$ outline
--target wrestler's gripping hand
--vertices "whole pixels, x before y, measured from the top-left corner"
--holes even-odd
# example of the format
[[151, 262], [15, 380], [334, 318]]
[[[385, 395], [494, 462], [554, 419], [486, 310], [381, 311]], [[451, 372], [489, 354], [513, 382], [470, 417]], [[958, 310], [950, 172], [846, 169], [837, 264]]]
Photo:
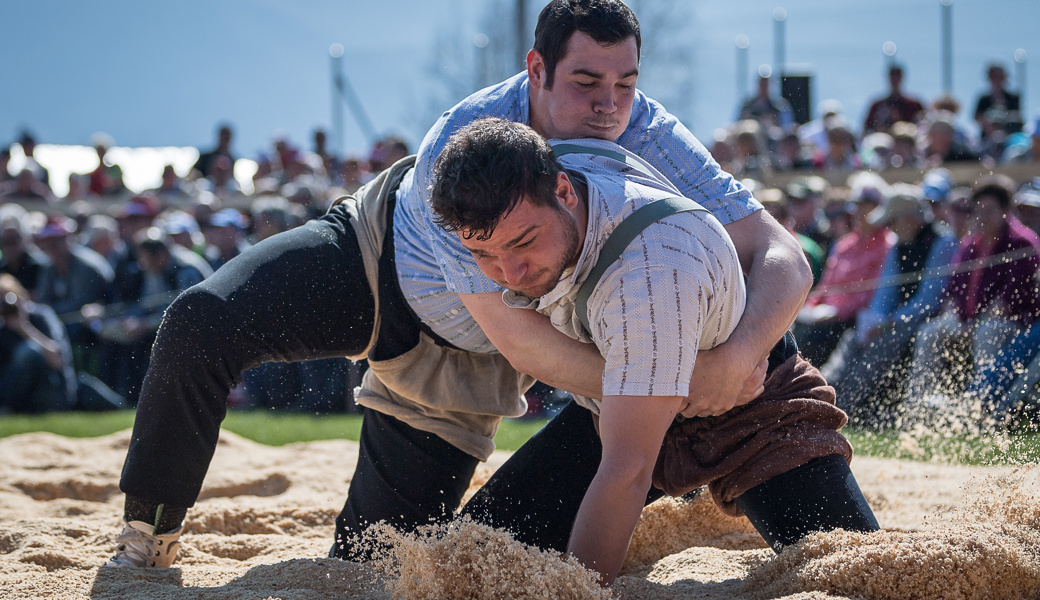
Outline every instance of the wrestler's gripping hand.
[[756, 364], [749, 364], [746, 358], [746, 353], [735, 352], [736, 348], [725, 343], [712, 349], [698, 352], [694, 370], [690, 385], [690, 392], [679, 410], [684, 417], [704, 417], [721, 415], [734, 407], [746, 404], [760, 395], [764, 390], [764, 384], [769, 359], [764, 359]]

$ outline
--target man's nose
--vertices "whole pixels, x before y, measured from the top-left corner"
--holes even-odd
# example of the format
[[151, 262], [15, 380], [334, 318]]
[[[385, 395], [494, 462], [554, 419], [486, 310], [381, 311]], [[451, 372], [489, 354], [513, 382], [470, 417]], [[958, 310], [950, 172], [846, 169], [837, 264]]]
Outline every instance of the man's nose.
[[609, 114], [615, 112], [617, 109], [617, 104], [613, 87], [611, 87], [599, 92], [594, 99], [593, 109], [599, 113]]
[[508, 284], [515, 285], [521, 281], [526, 273], [527, 269], [526, 262], [512, 257], [502, 257], [499, 262], [499, 266], [502, 272], [503, 278]]

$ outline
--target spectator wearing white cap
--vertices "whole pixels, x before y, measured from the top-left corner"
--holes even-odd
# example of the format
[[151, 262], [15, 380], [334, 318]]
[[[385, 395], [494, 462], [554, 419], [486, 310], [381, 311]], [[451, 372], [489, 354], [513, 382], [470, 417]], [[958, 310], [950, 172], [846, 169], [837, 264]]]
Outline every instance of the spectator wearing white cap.
[[835, 348], [842, 334], [855, 325], [857, 312], [868, 306], [874, 291], [869, 287], [863, 288], [863, 283], [877, 278], [884, 258], [891, 245], [887, 230], [872, 223], [867, 217], [875, 208], [884, 204], [888, 193], [888, 185], [880, 176], [867, 172], [861, 172], [849, 177], [852, 192], [849, 198], [849, 210], [853, 219], [853, 229], [836, 241], [830, 250], [821, 281], [811, 292], [794, 325], [794, 331], [802, 354], [815, 365], [823, 365]]
[[1032, 230], [1040, 235], [1040, 189], [1032, 187], [1028, 187], [1019, 191], [1014, 198], [1014, 213], [1021, 222]]
[[931, 212], [919, 186], [895, 183], [886, 203], [867, 216], [876, 227], [887, 227], [895, 238], [895, 243], [886, 255], [881, 270], [878, 286], [868, 307], [858, 313], [856, 327], [844, 333], [837, 347], [821, 371], [838, 392], [839, 402], [852, 419], [866, 425], [884, 423], [893, 415], [886, 410], [892, 395], [898, 395], [899, 384], [905, 380], [905, 368], [900, 365], [908, 356], [915, 333], [923, 321], [938, 312], [942, 291], [948, 278], [942, 269], [948, 265], [958, 245], [958, 239], [950, 232], [944, 233], [934, 226]]
[[218, 211], [212, 215], [203, 229], [203, 233], [207, 243], [206, 253], [205, 257], [214, 271], [249, 247], [248, 243], [245, 238], [246, 220], [242, 213], [235, 209], [227, 208]]

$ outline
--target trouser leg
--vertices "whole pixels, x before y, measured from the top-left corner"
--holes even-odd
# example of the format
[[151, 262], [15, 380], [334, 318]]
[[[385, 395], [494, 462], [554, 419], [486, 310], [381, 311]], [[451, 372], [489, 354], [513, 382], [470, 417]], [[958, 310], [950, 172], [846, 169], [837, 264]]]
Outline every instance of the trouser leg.
[[[467, 504], [463, 511], [477, 521], [509, 530], [519, 541], [546, 549], [565, 551], [579, 507], [599, 467], [602, 448], [590, 411], [572, 402], [510, 458]], [[647, 499], [647, 504], [664, 494], [652, 488]]]
[[355, 538], [370, 525], [383, 521], [404, 532], [450, 517], [458, 506], [472, 478], [478, 459], [461, 451], [437, 436], [414, 428], [390, 416], [366, 409], [364, 413], [358, 463], [352, 478], [344, 508], [336, 520], [336, 541], [330, 552], [331, 557], [356, 560], [368, 559], [373, 548], [371, 542], [358, 543]]
[[187, 507], [195, 503], [214, 451], [229, 392], [244, 369], [271, 360], [289, 362], [361, 353], [371, 334], [374, 306], [357, 243], [345, 213], [332, 211], [327, 216], [261, 242], [226, 264], [207, 280], [187, 290], [168, 309], [158, 333], [138, 405], [134, 429], [119, 487], [130, 496], [156, 504]]
[[793, 544], [809, 533], [839, 529], [866, 532], [877, 531], [880, 527], [844, 458], [838, 455], [818, 458], [758, 485], [737, 498], [736, 503], [770, 546], [778, 553], [786, 546]]

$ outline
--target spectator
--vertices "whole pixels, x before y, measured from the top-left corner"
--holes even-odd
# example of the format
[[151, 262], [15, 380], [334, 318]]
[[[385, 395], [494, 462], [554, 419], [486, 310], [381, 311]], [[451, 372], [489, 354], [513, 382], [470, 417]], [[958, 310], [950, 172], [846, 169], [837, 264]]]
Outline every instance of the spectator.
[[738, 113], [737, 120], [751, 119], [756, 121], [766, 130], [773, 127], [778, 127], [785, 132], [792, 132], [794, 128], [793, 110], [787, 100], [781, 97], [771, 97], [770, 92], [771, 77], [767, 74], [759, 77], [757, 84], [757, 93], [743, 103]]
[[340, 164], [340, 174], [341, 180], [337, 182], [344, 189], [347, 194], [352, 194], [364, 183], [365, 174], [361, 167], [360, 161], [355, 157], [348, 157]]
[[36, 290], [42, 270], [49, 260], [44, 254], [31, 243], [31, 228], [29, 222], [29, 214], [18, 204], [7, 204], [0, 207], [0, 272], [13, 275], [26, 290]]
[[970, 232], [972, 225], [972, 217], [974, 209], [971, 199], [972, 189], [966, 186], [957, 186], [952, 189], [948, 195], [946, 208], [942, 213], [945, 224], [958, 240], [963, 240]]
[[207, 224], [202, 230], [207, 243], [206, 253], [205, 257], [214, 271], [249, 247], [245, 239], [244, 233], [247, 225], [246, 220], [240, 212], [235, 209], [227, 208], [214, 213]]
[[888, 185], [874, 173], [860, 172], [850, 178], [849, 212], [852, 213], [853, 229], [836, 241], [829, 254], [820, 283], [810, 294], [795, 323], [794, 331], [801, 353], [815, 365], [824, 365], [844, 332], [854, 326], [857, 313], [868, 306], [873, 294], [873, 288], [864, 284], [877, 278], [884, 258], [891, 246], [887, 229], [870, 221], [867, 215], [886, 202]]
[[200, 190], [207, 191], [220, 198], [225, 198], [241, 194], [241, 189], [234, 177], [234, 162], [228, 156], [217, 156], [211, 162], [208, 170], [209, 174], [196, 182]]
[[831, 127], [847, 124], [843, 112], [843, 106], [841, 102], [832, 98], [819, 102], [818, 111], [822, 116], [804, 124], [798, 128], [798, 133], [804, 144], [810, 146], [814, 153], [825, 154], [829, 151], [829, 144], [827, 138], [827, 130]]
[[863, 136], [875, 132], [889, 132], [892, 126], [898, 122], [906, 122], [915, 123], [921, 120], [925, 115], [925, 108], [919, 100], [903, 94], [902, 87], [904, 79], [904, 68], [900, 65], [891, 65], [888, 70], [888, 77], [890, 89], [889, 94], [885, 97], [874, 101], [869, 108], [863, 127]]
[[869, 134], [864, 137], [861, 143], [861, 159], [865, 168], [876, 171], [882, 170], [892, 166], [892, 159], [894, 155], [895, 140], [889, 133], [881, 132], [875, 132]]
[[113, 140], [107, 135], [100, 133], [94, 135], [94, 146], [98, 159], [98, 166], [89, 174], [89, 191], [98, 196], [111, 196], [121, 194], [126, 190], [123, 180], [123, 173], [121, 167], [109, 159], [107, 155]]
[[154, 226], [137, 233], [134, 238], [135, 267], [120, 283], [114, 300], [125, 306], [124, 312], [105, 319], [99, 335], [112, 345], [113, 389], [135, 404], [148, 364], [150, 349], [164, 311], [178, 293], [204, 279], [203, 273], [190, 264], [181, 261], [172, 250], [174, 245], [165, 233]]
[[[79, 312], [87, 304], [104, 303], [108, 286], [113, 281], [113, 272], [107, 261], [99, 254], [73, 241], [71, 234], [76, 230], [73, 222], [60, 215], [52, 215], [35, 237], [35, 244], [49, 257], [49, 263], [43, 268], [35, 294], [37, 302], [48, 305], [61, 315]], [[69, 335], [75, 345], [75, 336]]]
[[1029, 228], [1040, 236], [1040, 190], [1033, 188], [1024, 188], [1014, 195], [1014, 214], [1022, 224]]
[[797, 133], [791, 132], [782, 135], [776, 144], [776, 148], [772, 155], [773, 167], [778, 171], [805, 170], [812, 168], [811, 153], [808, 148], [804, 147]]
[[118, 224], [115, 219], [107, 215], [96, 214], [88, 217], [80, 234], [80, 243], [86, 247], [96, 252], [108, 261], [114, 272], [117, 268], [121, 256], [125, 255], [124, 243], [120, 237]]
[[14, 177], [9, 170], [9, 165], [11, 158], [11, 152], [9, 148], [2, 148], [0, 151], [0, 184], [11, 181], [13, 181]]
[[35, 179], [49, 188], [49, 171], [40, 165], [35, 156], [36, 140], [33, 134], [26, 129], [20, 136], [19, 141], [25, 160], [25, 165], [22, 169], [30, 171]]
[[981, 140], [989, 155], [998, 155], [1007, 135], [1023, 130], [1023, 121], [1020, 109], [1020, 96], [1005, 89], [1007, 74], [1003, 66], [997, 63], [993, 63], [987, 66], [986, 75], [989, 85], [989, 91], [978, 98], [974, 114], [975, 121], [979, 125]]
[[164, 213], [157, 221], [156, 225], [166, 232], [174, 243], [201, 256], [204, 254], [206, 242], [199, 225], [194, 216], [184, 211], [178, 210], [171, 210]]
[[173, 207], [184, 208], [194, 203], [197, 194], [193, 184], [178, 176], [172, 164], [165, 164], [162, 173], [160, 186], [147, 191], [155, 196], [163, 207]]
[[191, 266], [200, 272], [204, 278], [208, 277], [213, 274], [213, 269], [205, 258], [206, 242], [200, 228], [194, 218], [186, 212], [179, 210], [170, 210], [163, 213], [155, 220], [154, 225], [167, 235], [172, 243], [168, 248], [177, 262]]
[[94, 375], [102, 372], [102, 361], [96, 336], [89, 326], [79, 318], [94, 315], [98, 306], [104, 304], [114, 276], [111, 266], [101, 255], [73, 241], [74, 223], [61, 215], [53, 215], [35, 236], [35, 244], [49, 257], [49, 264], [41, 271], [39, 284], [33, 293], [37, 303], [49, 305], [67, 323], [66, 329], [73, 351], [76, 368]]
[[218, 157], [224, 157], [233, 165], [235, 161], [231, 148], [233, 133], [231, 126], [228, 124], [222, 124], [218, 130], [218, 140], [215, 148], [205, 153], [201, 153], [193, 168], [198, 177], [206, 178], [210, 177], [214, 163]]
[[949, 115], [935, 115], [928, 126], [926, 144], [924, 150], [925, 162], [930, 166], [935, 167], [952, 162], [975, 161], [980, 157], [971, 148], [957, 139], [955, 127]]
[[293, 210], [293, 205], [285, 198], [278, 196], [266, 196], [256, 200], [253, 204], [251, 211], [255, 242], [258, 242], [302, 224], [301, 216]]
[[862, 162], [859, 157], [855, 137], [851, 131], [843, 125], [837, 124], [827, 128], [826, 132], [827, 140], [827, 152], [817, 152], [813, 162], [815, 167], [824, 169], [846, 171], [856, 170], [862, 167]]
[[[948, 169], [939, 167], [928, 171], [921, 182], [921, 189], [923, 197], [929, 207], [938, 227], [949, 231], [947, 213], [949, 206], [948, 198], [954, 184], [952, 175]], [[964, 237], [955, 235], [957, 239]]]
[[941, 315], [921, 327], [914, 344], [911, 378], [912, 391], [921, 396], [948, 393], [961, 393], [969, 375], [995, 360], [999, 350], [1036, 319], [1038, 305], [1035, 284], [1040, 259], [1036, 256], [1040, 247], [1040, 239], [1010, 213], [1015, 183], [1005, 176], [994, 176], [983, 180], [974, 189], [970, 198], [974, 218], [972, 232], [961, 243], [951, 264], [964, 267], [952, 275], [945, 289], [946, 304]]
[[821, 371], [838, 393], [839, 403], [854, 419], [865, 425], [877, 425], [888, 421], [885, 409], [890, 391], [897, 391], [907, 374], [900, 365], [909, 353], [915, 333], [923, 321], [938, 312], [942, 290], [948, 277], [940, 271], [948, 266], [959, 241], [950, 233], [941, 234], [933, 224], [931, 214], [920, 187], [896, 183], [886, 204], [874, 210], [867, 218], [876, 226], [889, 228], [897, 240], [884, 258], [879, 284], [868, 307], [857, 314], [856, 327], [845, 332], [831, 356]]
[[154, 220], [160, 212], [158, 198], [148, 193], [143, 193], [129, 199], [119, 212], [117, 222], [121, 243], [115, 256], [115, 279], [114, 283], [116, 294], [120, 294], [119, 289], [126, 280], [135, 278], [136, 260], [134, 239], [139, 232], [151, 227]]
[[90, 174], [70, 173], [68, 177], [68, 191], [63, 199], [65, 205], [70, 207], [80, 202], [87, 202], [87, 204], [93, 211], [93, 205], [87, 201], [92, 198], [90, 190]]
[[41, 413], [58, 410], [70, 410], [76, 405], [75, 376], [72, 367], [72, 353], [62, 324], [51, 308], [31, 302], [28, 293], [11, 274], [0, 274], [0, 413]]
[[786, 189], [786, 197], [794, 231], [811, 239], [826, 250], [830, 247], [833, 240], [831, 236], [829, 224], [823, 216], [822, 205], [828, 193], [830, 186], [826, 180], [818, 176], [802, 176], [794, 178]]
[[50, 188], [45, 184], [41, 182], [31, 169], [27, 167], [20, 171], [13, 181], [4, 184], [0, 197], [0, 201], [7, 202], [47, 202], [53, 198]]
[[734, 141], [735, 149], [732, 174], [739, 178], [750, 178], [760, 180], [771, 171], [771, 167], [766, 144], [765, 135], [760, 124], [754, 120], [743, 120], [734, 125]]
[[892, 126], [891, 131], [893, 142], [892, 154], [889, 160], [891, 165], [896, 168], [919, 168], [924, 160], [918, 149], [918, 128], [916, 124], [905, 122], [897, 122]]
[[313, 147], [312, 156], [316, 158], [321, 168], [321, 172], [330, 177], [339, 170], [339, 160], [327, 147], [327, 135], [324, 129], [318, 128], [313, 131]]
[[410, 153], [409, 148], [406, 142], [398, 136], [388, 136], [377, 141], [372, 150], [368, 161], [370, 170], [374, 175], [387, 168], [402, 158], [407, 157]]

